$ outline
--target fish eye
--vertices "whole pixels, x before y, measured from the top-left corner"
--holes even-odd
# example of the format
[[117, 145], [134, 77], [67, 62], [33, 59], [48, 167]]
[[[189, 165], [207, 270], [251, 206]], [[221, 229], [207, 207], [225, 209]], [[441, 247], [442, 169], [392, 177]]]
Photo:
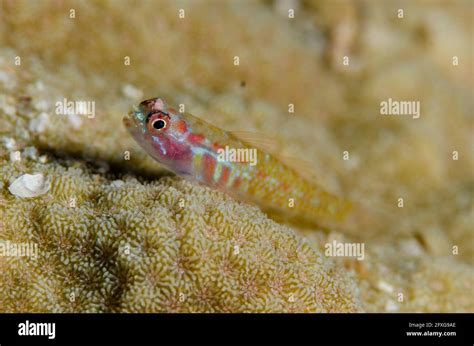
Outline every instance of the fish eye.
[[166, 127], [167, 124], [165, 120], [163, 119], [157, 119], [153, 121], [152, 124], [151, 124], [154, 129], [159, 130], [160, 130]]
[[151, 113], [147, 116], [147, 120], [146, 125], [148, 129], [148, 130], [157, 132], [159, 133], [166, 130], [169, 127], [170, 123], [169, 124], [170, 119], [168, 114], [161, 112], [153, 112], [155, 113]]

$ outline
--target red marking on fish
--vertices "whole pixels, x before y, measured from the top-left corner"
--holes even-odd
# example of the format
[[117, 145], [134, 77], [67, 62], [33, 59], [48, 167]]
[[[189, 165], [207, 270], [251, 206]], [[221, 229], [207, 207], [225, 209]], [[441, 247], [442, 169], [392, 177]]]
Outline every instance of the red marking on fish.
[[216, 167], [216, 160], [211, 155], [207, 154], [205, 154], [202, 158], [203, 162], [202, 163], [202, 171], [203, 179], [207, 182], [213, 181], [214, 171]]
[[232, 186], [233, 188], [237, 188], [239, 187], [241, 183], [241, 179], [240, 177], [236, 177], [233, 182]]
[[222, 166], [222, 169], [221, 174], [219, 180], [219, 185], [221, 185], [221, 186], [226, 184], [230, 175], [230, 168], [227, 166]]
[[218, 149], [222, 149], [223, 147], [220, 143], [216, 142], [215, 141], [212, 145], [213, 149], [218, 150]]
[[184, 120], [180, 120], [175, 122], [174, 127], [178, 132], [182, 133], [186, 132], [187, 128], [186, 122]]
[[195, 143], [201, 142], [203, 141], [205, 137], [204, 136], [200, 134], [199, 134], [192, 133], [188, 134], [187, 138], [190, 142]]

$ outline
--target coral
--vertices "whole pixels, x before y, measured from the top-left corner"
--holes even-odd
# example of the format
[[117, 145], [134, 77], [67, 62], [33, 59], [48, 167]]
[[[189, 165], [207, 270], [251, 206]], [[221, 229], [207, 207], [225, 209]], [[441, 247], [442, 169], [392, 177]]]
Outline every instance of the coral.
[[[470, 151], [472, 127], [472, 54], [469, 31], [472, 20], [464, 2], [423, 5], [416, 2], [403, 5], [407, 14], [403, 20], [396, 18], [392, 7], [378, 1], [317, 1], [294, 2], [296, 18], [288, 21], [284, 2], [184, 2], [162, 1], [158, 12], [153, 2], [134, 2], [132, 11], [123, 5], [128, 1], [57, 2], [7, 1], [0, 4], [0, 244], [37, 243], [38, 258], [0, 256], [0, 311], [9, 311], [246, 311], [398, 311], [474, 311], [473, 284], [474, 233], [472, 229], [473, 157]], [[160, 96], [225, 129], [255, 131], [276, 139], [283, 155], [308, 159], [322, 186], [363, 203], [365, 210], [391, 217], [351, 233], [343, 229], [320, 230], [296, 224], [278, 224], [275, 217], [220, 193], [176, 179], [149, 158], [126, 133], [120, 119], [138, 100]], [[379, 102], [388, 98], [421, 100], [421, 119], [384, 118], [379, 113]], [[23, 174], [43, 174], [50, 183], [48, 192], [32, 199], [13, 196], [7, 188]], [[365, 243], [365, 259], [326, 257], [323, 246], [333, 240]], [[95, 117], [56, 113], [55, 103], [64, 99], [95, 101]], [[350, 66], [341, 65], [341, 53], [350, 56]], [[177, 16], [181, 6], [187, 11], [185, 21]], [[396, 200], [403, 196], [406, 207], [398, 209]], [[76, 19], [67, 17], [71, 8], [76, 9]], [[240, 66], [232, 64], [235, 55], [240, 56]], [[457, 55], [461, 64], [453, 66], [452, 57]], [[288, 104], [293, 103], [296, 111], [289, 115]], [[346, 149], [351, 160], [341, 160]], [[124, 57], [130, 57], [130, 65], [124, 65]]]
[[[25, 159], [23, 170], [44, 172], [51, 180], [51, 192], [43, 198], [24, 199], [14, 196], [4, 189], [0, 195], [4, 222], [0, 233], [3, 241], [38, 244], [38, 258], [20, 257], [3, 257], [0, 275], [1, 311], [140, 312], [244, 312], [313, 311], [324, 312], [359, 311], [360, 306], [353, 280], [291, 230], [268, 219], [257, 208], [235, 202], [221, 193], [174, 178], [141, 182], [130, 176], [112, 180], [95, 174], [92, 169], [82, 166], [72, 168], [73, 162], [43, 164]], [[19, 171], [5, 162], [2, 167], [2, 182], [5, 186]]]
[[[414, 238], [406, 237], [392, 241], [389, 247], [383, 242], [366, 242], [365, 255], [364, 260], [360, 261], [354, 258], [345, 258], [337, 260], [339, 264], [355, 274], [363, 309], [369, 312], [438, 312], [442, 311], [463, 312], [474, 312], [474, 300], [471, 293], [474, 282], [474, 270], [472, 266], [457, 260], [452, 254], [452, 250], [443, 242], [444, 252], [434, 256]], [[321, 245], [335, 240], [349, 242], [355, 241], [336, 233], [325, 235], [311, 233], [305, 236], [321, 251], [325, 251]]]

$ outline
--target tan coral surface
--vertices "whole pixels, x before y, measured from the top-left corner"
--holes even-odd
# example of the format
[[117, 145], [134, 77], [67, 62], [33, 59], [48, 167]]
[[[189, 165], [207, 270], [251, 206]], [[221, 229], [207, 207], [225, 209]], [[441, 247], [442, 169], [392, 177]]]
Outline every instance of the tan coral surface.
[[[473, 5], [472, 1], [433, 2], [402, 2], [404, 19], [397, 16], [400, 5], [381, 1], [189, 1], [80, 1], [1, 1], [0, 11], [0, 244], [37, 244], [38, 257], [0, 256], [0, 312], [136, 311], [275, 312], [404, 312], [411, 311], [474, 312], [473, 156], [472, 152], [473, 80]], [[254, 131], [276, 139], [283, 154], [308, 160], [322, 185], [361, 204], [382, 221], [352, 233], [341, 229], [324, 231], [297, 224], [278, 223], [255, 207], [241, 203], [223, 194], [173, 177], [141, 151], [122, 126], [121, 117], [137, 102], [157, 95], [225, 129]], [[49, 185], [46, 192], [35, 198], [21, 198], [8, 191], [14, 180], [25, 174], [43, 174]], [[421, 117], [380, 115], [380, 102], [388, 99], [421, 101]], [[334, 241], [365, 244], [365, 259], [325, 256], [325, 245]], [[58, 114], [55, 103], [66, 99], [95, 101], [95, 118], [74, 114]], [[288, 19], [287, 8], [295, 8], [295, 19]], [[185, 19], [179, 19], [179, 9], [185, 9]], [[349, 66], [343, 64], [343, 55], [350, 58]], [[294, 104], [295, 113], [288, 113], [289, 104]], [[241, 64], [234, 66], [234, 57], [238, 56]], [[344, 151], [349, 152], [349, 160], [343, 160]]]

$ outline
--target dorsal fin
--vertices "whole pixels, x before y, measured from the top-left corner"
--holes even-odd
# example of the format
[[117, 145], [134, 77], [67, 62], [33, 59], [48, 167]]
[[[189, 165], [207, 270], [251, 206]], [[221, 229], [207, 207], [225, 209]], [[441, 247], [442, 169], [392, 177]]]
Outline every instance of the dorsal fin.
[[315, 180], [317, 175], [314, 171], [314, 167], [308, 162], [304, 160], [294, 157], [286, 155], [278, 154], [274, 156], [281, 162], [288, 167], [294, 170], [307, 180], [311, 182]]
[[310, 163], [301, 159], [287, 155], [279, 154], [280, 150], [280, 146], [277, 140], [270, 138], [263, 134], [249, 131], [230, 131], [230, 134], [248, 144], [256, 147], [270, 154], [285, 165], [290, 168], [298, 172], [301, 176], [310, 181], [314, 180], [316, 175], [315, 176], [313, 165]]
[[279, 146], [278, 141], [274, 139], [268, 137], [264, 134], [259, 133], [250, 131], [229, 131], [229, 134], [244, 142], [248, 144], [271, 154], [278, 152]]

